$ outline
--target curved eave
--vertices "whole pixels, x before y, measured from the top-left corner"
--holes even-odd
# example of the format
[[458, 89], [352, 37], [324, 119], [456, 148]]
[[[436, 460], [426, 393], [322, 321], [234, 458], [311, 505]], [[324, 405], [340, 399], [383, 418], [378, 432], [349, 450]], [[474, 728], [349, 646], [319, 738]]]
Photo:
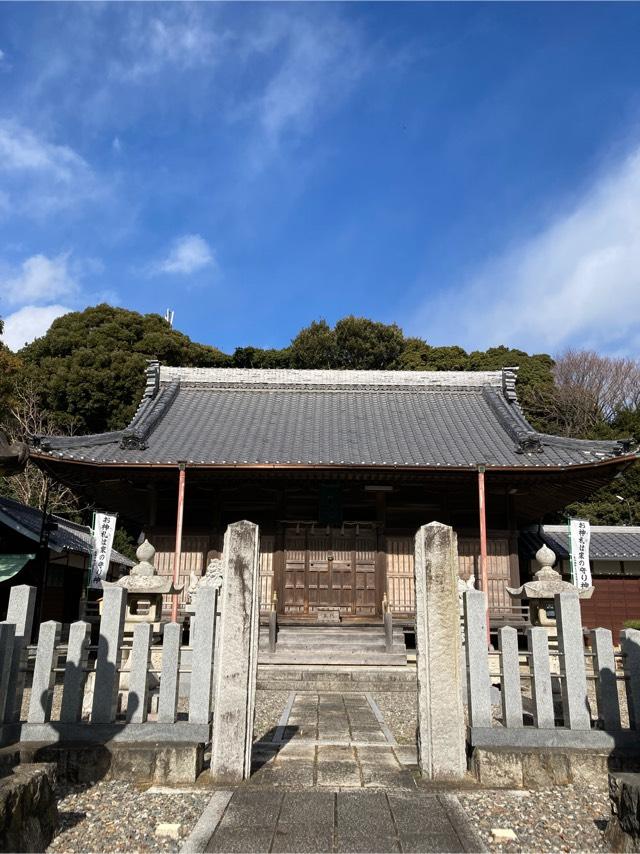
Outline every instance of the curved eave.
[[211, 463], [187, 460], [183, 461], [135, 462], [77, 459], [45, 453], [38, 453], [33, 449], [30, 457], [36, 461], [41, 460], [49, 463], [105, 469], [157, 469], [173, 470], [182, 466], [190, 469], [217, 470], [334, 470], [400, 471], [415, 472], [441, 471], [460, 472], [475, 472], [481, 464], [487, 472], [500, 472], [539, 473], [545, 471], [568, 472], [576, 472], [609, 466], [630, 465], [638, 459], [640, 455], [635, 453], [575, 464], [565, 465], [552, 464], [527, 466], [503, 466], [480, 463], [462, 466], [382, 464], [368, 463], [364, 464], [302, 463]]

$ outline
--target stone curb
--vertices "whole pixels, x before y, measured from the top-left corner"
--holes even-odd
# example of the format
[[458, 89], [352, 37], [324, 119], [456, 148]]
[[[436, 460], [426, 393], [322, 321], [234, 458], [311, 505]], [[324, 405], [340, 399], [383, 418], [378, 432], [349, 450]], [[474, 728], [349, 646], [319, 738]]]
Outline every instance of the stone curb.
[[181, 854], [199, 854], [205, 851], [208, 843], [215, 831], [233, 795], [233, 791], [227, 790], [219, 790], [214, 793], [191, 832], [184, 841], [180, 849]]
[[456, 795], [449, 793], [441, 793], [438, 796], [459, 838], [465, 852], [488, 852], [488, 850], [469, 818]]

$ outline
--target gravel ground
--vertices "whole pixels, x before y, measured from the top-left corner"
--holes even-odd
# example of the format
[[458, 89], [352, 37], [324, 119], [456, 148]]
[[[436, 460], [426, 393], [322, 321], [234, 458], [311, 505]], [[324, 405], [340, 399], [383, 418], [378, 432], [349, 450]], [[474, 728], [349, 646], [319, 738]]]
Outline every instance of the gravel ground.
[[274, 734], [273, 730], [277, 727], [280, 718], [288, 700], [290, 692], [285, 690], [267, 691], [262, 691], [258, 690], [256, 693], [256, 709], [254, 727], [254, 741], [259, 740], [271, 741]]
[[[460, 802], [490, 851], [519, 852], [559, 852], [608, 851], [603, 835], [610, 813], [606, 778], [601, 788], [579, 786], [565, 786], [533, 790], [488, 790], [459, 793]], [[490, 831], [494, 828], [512, 829], [518, 838], [514, 841], [501, 843], [494, 841]]]
[[414, 745], [416, 740], [417, 716], [417, 691], [408, 692], [377, 692], [372, 695], [375, 702], [381, 711], [387, 725], [393, 734], [398, 744], [407, 744]]
[[[47, 852], [140, 852], [145, 851], [178, 852], [183, 839], [189, 834], [210, 798], [211, 791], [180, 791], [170, 795], [165, 788], [161, 794], [140, 790], [123, 781], [103, 781], [92, 786], [60, 787], [58, 806], [61, 822], [61, 830], [48, 848]], [[156, 829], [159, 823], [174, 823], [179, 825], [179, 839], [172, 839], [166, 836], [156, 836]]]

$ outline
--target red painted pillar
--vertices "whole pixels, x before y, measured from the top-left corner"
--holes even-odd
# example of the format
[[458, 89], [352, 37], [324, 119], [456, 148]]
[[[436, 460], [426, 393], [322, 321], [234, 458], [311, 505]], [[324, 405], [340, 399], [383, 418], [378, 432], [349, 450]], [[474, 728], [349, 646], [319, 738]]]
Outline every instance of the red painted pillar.
[[[174, 586], [179, 584], [180, 580], [180, 567], [182, 544], [182, 538], [184, 506], [186, 471], [185, 464], [180, 464], [179, 471], [178, 498], [176, 529], [176, 537], [173, 570], [173, 580]], [[172, 602], [171, 620], [176, 623], [178, 616], [178, 600], [179, 594], [174, 594]]]

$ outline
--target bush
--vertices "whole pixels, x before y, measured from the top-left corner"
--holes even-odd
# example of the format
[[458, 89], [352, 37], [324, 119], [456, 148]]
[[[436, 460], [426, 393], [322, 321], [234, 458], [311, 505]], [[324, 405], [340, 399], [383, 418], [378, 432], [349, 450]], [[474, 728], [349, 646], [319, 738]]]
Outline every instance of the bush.
[[640, 619], [633, 619], [627, 620], [623, 623], [624, 628], [640, 630]]

